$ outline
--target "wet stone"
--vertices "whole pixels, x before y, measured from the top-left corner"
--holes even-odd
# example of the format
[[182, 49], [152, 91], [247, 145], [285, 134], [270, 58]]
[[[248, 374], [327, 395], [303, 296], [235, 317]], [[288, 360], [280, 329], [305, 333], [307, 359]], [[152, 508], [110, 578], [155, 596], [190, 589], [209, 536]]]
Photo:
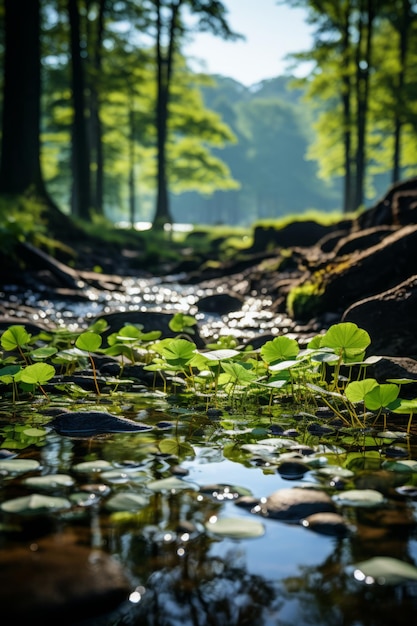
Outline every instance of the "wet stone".
[[317, 513], [304, 518], [301, 523], [304, 527], [321, 534], [337, 537], [346, 537], [350, 532], [350, 527], [344, 518], [340, 515], [336, 513]]
[[64, 543], [58, 538], [52, 537], [43, 539], [28, 546], [14, 547], [2, 550], [0, 557], [0, 595], [2, 622], [12, 624], [23, 624], [40, 623], [44, 626], [76, 624], [78, 621], [100, 617], [115, 610], [128, 600], [131, 587], [119, 563], [102, 551], [71, 543]]
[[324, 491], [313, 489], [307, 489], [296, 487], [291, 488], [284, 488], [273, 493], [262, 502], [261, 507], [262, 514], [270, 518], [288, 522], [298, 523], [303, 519], [313, 514], [327, 512], [336, 512], [336, 508], [331, 498]]
[[284, 461], [279, 465], [277, 470], [280, 475], [284, 478], [288, 480], [294, 480], [301, 479], [304, 475], [304, 474], [310, 470], [309, 466], [299, 461]]

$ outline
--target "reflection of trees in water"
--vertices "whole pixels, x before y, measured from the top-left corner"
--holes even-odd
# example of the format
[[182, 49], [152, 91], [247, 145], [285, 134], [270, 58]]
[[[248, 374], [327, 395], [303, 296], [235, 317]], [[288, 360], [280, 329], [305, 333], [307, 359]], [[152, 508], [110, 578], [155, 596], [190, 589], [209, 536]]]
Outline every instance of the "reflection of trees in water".
[[[415, 623], [417, 612], [417, 586], [414, 582], [407, 585], [398, 586], [366, 585], [355, 580], [351, 571], [347, 568], [352, 562], [352, 555], [355, 551], [350, 539], [347, 538], [336, 543], [333, 553], [319, 566], [303, 566], [299, 568], [300, 575], [283, 580], [284, 587], [280, 594], [280, 603], [285, 605], [296, 599], [297, 613], [291, 622], [279, 620], [279, 626], [336, 626], [409, 626]], [[360, 551], [362, 557], [356, 561], [368, 558], [363, 556], [370, 547], [362, 544]], [[400, 558], [405, 555], [396, 556], [389, 554], [395, 558]], [[383, 551], [378, 553], [387, 555]]]
[[245, 549], [239, 541], [222, 556], [210, 554], [210, 548], [220, 540], [205, 532], [202, 525], [211, 515], [218, 514], [223, 505], [209, 498], [200, 498], [196, 493], [182, 492], [167, 497], [158, 493], [152, 500], [152, 504], [139, 515], [144, 523], [142, 527], [124, 527], [119, 537], [113, 537], [112, 548], [119, 552], [132, 573], [146, 590], [142, 600], [123, 624], [138, 626], [267, 626], [267, 613], [276, 596], [274, 586], [261, 576], [250, 574], [245, 568]]
[[[152, 496], [149, 506], [134, 516], [134, 520], [112, 530], [112, 551], [119, 554], [138, 582], [146, 591], [139, 603], [119, 626], [392, 626], [411, 626], [417, 615], [417, 591], [415, 585], [398, 587], [366, 585], [355, 580], [346, 567], [353, 563], [376, 556], [390, 556], [413, 563], [409, 553], [409, 541], [415, 530], [415, 525], [408, 526], [408, 530], [398, 523], [407, 517], [394, 517], [390, 508], [383, 516], [381, 511], [358, 510], [355, 515], [356, 532], [351, 536], [340, 540], [328, 538], [335, 543], [332, 552], [320, 565], [299, 566], [298, 575], [275, 581], [247, 572], [245, 542], [223, 542], [205, 531], [203, 525], [211, 516], [221, 514], [224, 504], [209, 496], [189, 490], [168, 495], [159, 493]], [[233, 546], [226, 552], [218, 554], [222, 546]]]

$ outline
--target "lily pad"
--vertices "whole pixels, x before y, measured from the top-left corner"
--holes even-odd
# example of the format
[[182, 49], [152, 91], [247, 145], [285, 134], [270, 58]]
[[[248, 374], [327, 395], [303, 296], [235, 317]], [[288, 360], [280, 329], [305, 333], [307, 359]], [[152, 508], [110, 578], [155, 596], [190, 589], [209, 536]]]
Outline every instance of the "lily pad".
[[210, 532], [220, 536], [236, 539], [255, 538], [264, 535], [265, 531], [264, 525], [257, 521], [241, 518], [218, 518], [214, 517], [205, 524], [205, 528]]
[[409, 582], [411, 580], [417, 580], [417, 567], [397, 559], [390, 557], [376, 557], [368, 560], [357, 563], [347, 568], [352, 572], [355, 579], [369, 585], [373, 584], [384, 585], [395, 585]]

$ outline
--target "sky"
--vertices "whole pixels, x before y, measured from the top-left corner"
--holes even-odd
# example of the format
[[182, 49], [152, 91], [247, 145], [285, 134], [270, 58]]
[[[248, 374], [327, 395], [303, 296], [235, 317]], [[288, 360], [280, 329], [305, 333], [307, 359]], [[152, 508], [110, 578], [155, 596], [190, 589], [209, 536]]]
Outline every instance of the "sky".
[[308, 50], [311, 46], [311, 28], [305, 21], [306, 14], [304, 10], [292, 8], [285, 5], [277, 4], [277, 0], [222, 0], [228, 11], [228, 22], [231, 29], [245, 36], [246, 41], [225, 42], [221, 38], [203, 33], [193, 34], [193, 41], [184, 48], [185, 55], [196, 58], [192, 65], [194, 69], [230, 77], [248, 87], [266, 79], [289, 73], [289, 62], [284, 58], [287, 53]]

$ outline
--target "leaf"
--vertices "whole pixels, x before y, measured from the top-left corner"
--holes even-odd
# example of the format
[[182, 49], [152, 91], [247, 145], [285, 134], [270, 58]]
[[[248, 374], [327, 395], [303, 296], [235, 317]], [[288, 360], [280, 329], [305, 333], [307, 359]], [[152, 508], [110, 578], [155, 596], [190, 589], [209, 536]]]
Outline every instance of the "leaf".
[[[240, 363], [233, 363], [222, 363], [222, 367], [224, 371], [228, 376], [228, 382], [232, 382], [238, 384], [242, 384], [247, 383], [253, 381], [257, 374]], [[225, 379], [224, 375], [222, 379]]]
[[20, 377], [21, 381], [30, 384], [38, 385], [42, 385], [46, 383], [55, 376], [55, 369], [52, 365], [45, 363], [41, 362], [26, 366], [22, 371]]
[[231, 358], [238, 355], [239, 351], [232, 349], [216, 349], [218, 350], [213, 350], [205, 352], [198, 353], [203, 357], [211, 361], [215, 361], [217, 362], [225, 360]]
[[8, 329], [4, 331], [1, 337], [1, 344], [4, 350], [8, 351], [12, 351], [20, 347], [20, 348], [26, 346], [30, 342], [31, 336], [26, 330], [24, 326], [18, 325], [11, 325]]
[[346, 396], [350, 402], [355, 403], [363, 401], [366, 395], [375, 388], [378, 384], [375, 379], [368, 378], [360, 381], [355, 381], [350, 383], [346, 386], [345, 393]]
[[259, 521], [236, 517], [224, 518], [217, 518], [215, 516], [205, 524], [206, 530], [217, 535], [234, 539], [257, 538], [265, 534], [265, 529], [263, 524]]
[[180, 456], [196, 456], [193, 447], [187, 442], [180, 442], [175, 439], [164, 439], [160, 441], [159, 446], [160, 451], [164, 454], [168, 454], [179, 457]]
[[260, 353], [264, 361], [270, 365], [272, 365], [279, 361], [295, 359], [299, 352], [299, 347], [297, 341], [294, 339], [289, 338], [285, 336], [281, 336], [267, 342], [260, 348]]
[[364, 352], [371, 342], [370, 337], [366, 330], [361, 329], [355, 324], [351, 322], [344, 322], [332, 325], [322, 337], [320, 343], [320, 347], [328, 347], [332, 349], [343, 358], [352, 359], [355, 355], [357, 356]]
[[86, 331], [79, 336], [75, 342], [75, 346], [79, 349], [88, 352], [94, 352], [100, 348], [102, 341], [101, 336], [94, 332]]
[[180, 333], [187, 333], [191, 334], [195, 332], [193, 328], [197, 323], [196, 319], [189, 315], [179, 312], [174, 314], [172, 318], [169, 322], [169, 327], [173, 332]]
[[172, 340], [162, 348], [161, 353], [165, 358], [169, 364], [176, 366], [183, 367], [195, 356], [196, 345], [192, 342], [181, 338]]
[[366, 408], [372, 411], [375, 411], [383, 407], [386, 407], [397, 399], [399, 392], [399, 387], [395, 384], [389, 383], [384, 384], [380, 384], [376, 387], [373, 388], [370, 392], [366, 394], [364, 400]]

